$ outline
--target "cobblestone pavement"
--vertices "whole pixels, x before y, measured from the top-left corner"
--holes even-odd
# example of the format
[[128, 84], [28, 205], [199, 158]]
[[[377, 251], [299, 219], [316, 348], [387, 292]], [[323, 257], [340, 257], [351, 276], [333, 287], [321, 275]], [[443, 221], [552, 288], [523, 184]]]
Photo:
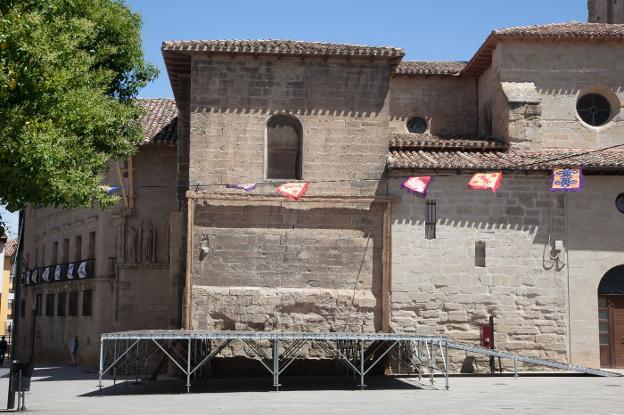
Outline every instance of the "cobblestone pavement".
[[[118, 385], [113, 395], [112, 381], [106, 380], [102, 393], [97, 391], [97, 375], [82, 368], [38, 368], [32, 380], [31, 392], [27, 394], [27, 409], [33, 413], [70, 415], [77, 414], [250, 414], [359, 414], [492, 414], [511, 413], [534, 414], [624, 414], [624, 378], [566, 377], [452, 377], [450, 391], [414, 387], [414, 381], [385, 378], [368, 378], [369, 389], [362, 391], [355, 389], [351, 378], [282, 378], [283, 390], [275, 393], [270, 387], [270, 378], [213, 380], [201, 385], [195, 385], [190, 396], [184, 393], [184, 382], [169, 380], [139, 384]], [[0, 381], [1, 390], [6, 391], [8, 380], [3, 377]]]

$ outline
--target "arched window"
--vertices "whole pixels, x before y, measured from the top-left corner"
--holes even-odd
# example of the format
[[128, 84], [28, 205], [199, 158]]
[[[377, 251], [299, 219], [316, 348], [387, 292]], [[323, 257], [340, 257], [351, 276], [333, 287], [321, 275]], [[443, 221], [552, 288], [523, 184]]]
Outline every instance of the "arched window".
[[302, 126], [298, 119], [290, 115], [275, 115], [268, 120], [267, 127], [267, 178], [276, 179], [302, 179]]

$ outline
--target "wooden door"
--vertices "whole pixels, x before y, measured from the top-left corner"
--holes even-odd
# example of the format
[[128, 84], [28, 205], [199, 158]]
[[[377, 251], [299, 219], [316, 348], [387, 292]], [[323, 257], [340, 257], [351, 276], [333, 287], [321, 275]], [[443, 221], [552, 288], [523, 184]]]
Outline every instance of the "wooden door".
[[611, 350], [612, 354], [611, 359], [614, 368], [624, 368], [624, 296], [611, 296], [610, 301], [610, 307], [611, 329], [612, 336], [611, 343], [612, 347]]

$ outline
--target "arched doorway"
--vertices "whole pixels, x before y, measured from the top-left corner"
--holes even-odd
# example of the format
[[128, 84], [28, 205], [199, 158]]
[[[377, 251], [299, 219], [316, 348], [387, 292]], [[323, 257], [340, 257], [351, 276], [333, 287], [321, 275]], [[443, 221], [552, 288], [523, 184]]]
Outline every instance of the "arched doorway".
[[600, 358], [601, 366], [611, 368], [624, 368], [624, 264], [613, 268], [604, 275], [599, 285], [598, 292], [599, 328]]

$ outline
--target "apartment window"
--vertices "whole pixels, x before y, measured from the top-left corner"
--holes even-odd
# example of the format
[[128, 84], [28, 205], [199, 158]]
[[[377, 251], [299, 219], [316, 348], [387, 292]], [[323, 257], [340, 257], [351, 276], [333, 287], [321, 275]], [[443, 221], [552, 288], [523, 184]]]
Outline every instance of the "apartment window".
[[49, 317], [54, 315], [54, 303], [55, 295], [52, 293], [48, 293], [50, 294], [46, 294], [46, 300], [45, 315]]
[[35, 315], [37, 316], [41, 316], [42, 309], [42, 305], [43, 295], [41, 294], [36, 294], [35, 303]]
[[91, 289], [87, 290], [83, 291], [82, 311], [82, 315], [85, 316], [91, 316], [92, 314], [92, 295], [93, 291]]
[[26, 303], [25, 299], [23, 299], [21, 300], [20, 309], [20, 318], [25, 318], [26, 312]]
[[427, 200], [425, 206], [425, 239], [436, 239], [436, 200]]
[[66, 238], [62, 240], [64, 241], [63, 242], [62, 251], [63, 249], [62, 256], [62, 262], [65, 263], [69, 262], [69, 240], [70, 239]]
[[46, 264], [46, 248], [45, 243], [42, 247], [41, 252], [41, 266], [45, 266]]
[[88, 252], [88, 258], [91, 259], [95, 259], [96, 255], [96, 232], [94, 231], [89, 233]]
[[54, 241], [53, 243], [52, 254], [52, 264], [57, 264], [58, 262], [58, 241]]
[[275, 179], [302, 179], [302, 126], [298, 119], [290, 115], [275, 115], [268, 120], [267, 127], [267, 177]]
[[68, 316], [77, 316], [78, 314], [78, 291], [73, 291], [69, 293], [68, 310]]
[[80, 261], [82, 258], [82, 237], [79, 235], [75, 237], [75, 256], [74, 261]]
[[65, 316], [66, 310], [66, 300], [67, 294], [64, 292], [62, 292], [57, 294], [57, 316]]
[[38, 246], [35, 250], [34, 265], [35, 269], [39, 264], [38, 262], [39, 258], [39, 251]]

